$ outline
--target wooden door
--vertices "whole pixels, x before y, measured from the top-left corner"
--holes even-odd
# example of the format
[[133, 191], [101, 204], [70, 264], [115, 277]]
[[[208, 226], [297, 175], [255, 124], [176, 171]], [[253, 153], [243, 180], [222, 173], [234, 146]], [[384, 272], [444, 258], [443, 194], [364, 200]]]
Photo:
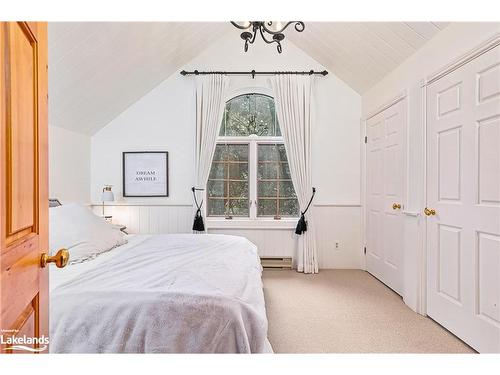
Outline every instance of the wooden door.
[[388, 108], [367, 120], [367, 211], [367, 247], [366, 262], [368, 271], [399, 294], [403, 293], [403, 227], [402, 208], [404, 185], [404, 136], [406, 124], [406, 100], [402, 99]]
[[480, 352], [500, 352], [500, 45], [458, 69], [434, 82], [427, 89], [427, 209], [427, 257], [428, 261], [427, 314]]
[[[48, 251], [48, 183], [47, 150], [48, 146], [47, 109], [47, 30], [46, 23], [0, 22], [0, 149], [1, 155], [0, 178], [0, 334], [3, 342], [0, 346], [0, 353], [48, 352], [48, 277], [47, 268], [41, 268], [41, 254]], [[12, 337], [18, 338], [18, 342], [12, 343]], [[24, 336], [29, 339], [20, 342]]]

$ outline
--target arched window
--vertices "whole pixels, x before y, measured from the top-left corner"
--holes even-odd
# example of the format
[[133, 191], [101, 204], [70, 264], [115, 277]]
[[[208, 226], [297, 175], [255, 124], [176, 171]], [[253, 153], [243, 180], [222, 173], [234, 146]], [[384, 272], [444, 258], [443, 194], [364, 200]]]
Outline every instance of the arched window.
[[275, 110], [274, 99], [267, 95], [252, 93], [238, 96], [230, 100], [226, 104], [223, 118], [207, 186], [207, 208], [208, 216], [261, 218], [268, 217], [278, 219], [282, 217], [298, 217], [299, 207], [291, 179], [286, 153]]

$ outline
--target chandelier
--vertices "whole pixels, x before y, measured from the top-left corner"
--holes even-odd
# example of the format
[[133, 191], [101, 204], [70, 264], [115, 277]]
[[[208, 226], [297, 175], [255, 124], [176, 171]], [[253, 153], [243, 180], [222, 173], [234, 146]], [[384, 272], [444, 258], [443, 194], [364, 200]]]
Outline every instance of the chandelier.
[[291, 21], [287, 22], [273, 21], [252, 21], [238, 22], [230, 21], [237, 29], [246, 30], [240, 34], [241, 38], [245, 41], [244, 46], [244, 51], [247, 52], [249, 44], [254, 44], [258, 32], [264, 41], [268, 44], [276, 43], [278, 53], [282, 52], [281, 42], [284, 40], [285, 36], [283, 32], [286, 28], [292, 24], [297, 32], [302, 32], [305, 28], [304, 22], [300, 21]]

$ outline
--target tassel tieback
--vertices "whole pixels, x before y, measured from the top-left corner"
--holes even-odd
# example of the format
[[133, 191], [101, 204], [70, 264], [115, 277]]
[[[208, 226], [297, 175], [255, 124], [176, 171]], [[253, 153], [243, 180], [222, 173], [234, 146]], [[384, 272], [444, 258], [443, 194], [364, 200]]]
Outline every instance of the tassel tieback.
[[312, 195], [308, 204], [305, 210], [302, 212], [297, 224], [295, 231], [295, 234], [300, 235], [304, 232], [308, 231], [307, 230], [307, 222], [305, 218], [305, 215], [309, 208], [312, 202], [315, 195], [316, 190], [317, 189], [313, 187], [312, 189], [313, 191]]
[[200, 209], [197, 209], [194, 220], [192, 230], [194, 231], [198, 231], [202, 232], [205, 231], [205, 228], [202, 214]]
[[192, 229], [193, 231], [204, 232], [205, 230], [204, 222], [202, 214], [201, 208], [203, 204], [203, 199], [199, 205], [196, 198], [196, 190], [202, 191], [205, 189], [197, 189], [194, 187], [191, 188], [193, 195], [195, 204], [197, 208], [196, 214], [195, 215]]
[[298, 222], [295, 230], [295, 234], [300, 235], [304, 232], [307, 231], [307, 222], [305, 219], [304, 213], [301, 213], [301, 216]]

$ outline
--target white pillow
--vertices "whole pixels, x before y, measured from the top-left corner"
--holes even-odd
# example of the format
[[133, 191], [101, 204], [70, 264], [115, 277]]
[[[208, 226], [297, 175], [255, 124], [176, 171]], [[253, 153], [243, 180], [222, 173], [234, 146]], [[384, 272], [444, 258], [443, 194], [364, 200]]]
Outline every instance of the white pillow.
[[94, 258], [99, 254], [110, 250], [115, 247], [125, 244], [127, 241], [124, 235], [120, 230], [96, 215], [88, 208], [78, 204], [68, 204], [49, 209], [49, 245], [51, 254], [55, 254], [60, 248], [67, 248], [70, 254], [69, 263], [79, 263], [89, 259]]

